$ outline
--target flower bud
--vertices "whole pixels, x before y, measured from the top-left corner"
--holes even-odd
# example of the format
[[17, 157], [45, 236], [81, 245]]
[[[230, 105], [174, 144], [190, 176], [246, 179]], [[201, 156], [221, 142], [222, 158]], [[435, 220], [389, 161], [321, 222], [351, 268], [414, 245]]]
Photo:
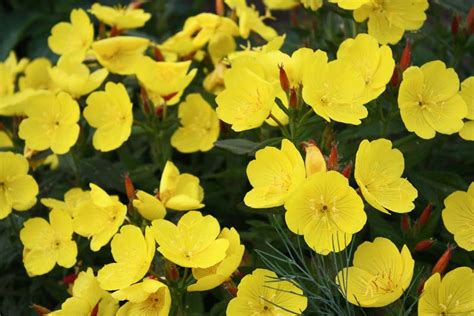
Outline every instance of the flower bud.
[[173, 263], [169, 263], [169, 264], [167, 268], [166, 275], [167, 273], [167, 279], [173, 281], [177, 281], [180, 277], [179, 272], [177, 269], [176, 265]]
[[423, 211], [420, 216], [418, 220], [418, 221], [420, 228], [427, 224], [428, 221], [430, 217], [433, 207], [434, 206], [430, 203], [428, 203], [428, 204]]
[[216, 14], [220, 16], [224, 16], [225, 12], [225, 9], [223, 0], [216, 0], [215, 2], [215, 6]]
[[431, 248], [434, 243], [434, 240], [430, 238], [431, 239], [422, 240], [418, 242], [415, 246], [415, 251], [422, 252], [427, 250]]
[[149, 100], [148, 95], [145, 88], [141, 86], [140, 91], [140, 96], [143, 106], [143, 110], [145, 114], [150, 114], [151, 112], [150, 104]]
[[453, 36], [456, 36], [459, 32], [460, 21], [460, 17], [458, 15], [454, 15], [452, 20], [451, 27], [451, 32]]
[[411, 58], [411, 50], [412, 52], [411, 42], [408, 40], [407, 39], [405, 47], [402, 53], [402, 55], [400, 61], [400, 67], [399, 65], [401, 72], [402, 72], [410, 66]]
[[236, 298], [238, 289], [232, 283], [228, 281], [227, 281], [223, 283], [223, 285], [224, 289], [232, 296]]
[[129, 7], [132, 9], [137, 9], [141, 8], [141, 7], [144, 2], [145, 1], [139, 0], [134, 0], [130, 3]]
[[432, 274], [439, 273], [442, 275], [445, 271], [447, 267], [452, 256], [452, 253], [454, 249], [454, 247], [448, 244], [448, 246], [446, 250], [436, 263], [432, 270]]
[[297, 93], [295, 89], [290, 89], [289, 107], [292, 108], [296, 108], [298, 105], [298, 100]]
[[37, 314], [41, 316], [50, 314], [51, 312], [50, 310], [45, 307], [36, 304], [32, 304], [31, 307]]
[[323, 155], [320, 150], [316, 145], [314, 141], [303, 142], [304, 149], [306, 153], [305, 160], [306, 175], [309, 176], [317, 172], [326, 171], [326, 163]]
[[78, 275], [75, 273], [71, 273], [63, 277], [63, 282], [66, 284], [70, 285], [74, 284], [74, 282], [77, 278]]
[[133, 182], [128, 173], [125, 174], [124, 182], [126, 193], [129, 200], [130, 201], [136, 199], [136, 191]]
[[110, 32], [110, 37], [120, 36], [123, 31], [124, 30], [121, 30], [115, 26], [113, 26]]
[[164, 106], [160, 105], [158, 106], [157, 106], [155, 110], [155, 114], [157, 117], [161, 117], [163, 116]]
[[471, 9], [470, 9], [466, 19], [466, 26], [468, 34], [474, 34], [474, 6], [472, 6]]
[[352, 162], [349, 162], [343, 169], [341, 173], [347, 178], [349, 179], [351, 175], [353, 167], [353, 166]]
[[290, 89], [290, 85], [288, 77], [284, 69], [283, 63], [278, 66], [279, 68], [279, 75], [280, 85], [283, 90], [283, 91], [288, 92]]
[[423, 291], [425, 283], [427, 280], [427, 278], [423, 277], [422, 279], [421, 277], [417, 288], [417, 294], [420, 295]]
[[333, 143], [331, 147], [331, 150], [328, 158], [327, 169], [330, 170], [337, 170], [338, 168], [338, 155], [337, 144]]
[[401, 230], [405, 233], [406, 233], [410, 230], [411, 226], [411, 222], [409, 217], [408, 214], [403, 214], [401, 218], [401, 222], [400, 227], [401, 225]]
[[400, 83], [400, 70], [398, 66], [395, 66], [394, 69], [390, 82], [393, 88], [394, 87], [398, 87]]

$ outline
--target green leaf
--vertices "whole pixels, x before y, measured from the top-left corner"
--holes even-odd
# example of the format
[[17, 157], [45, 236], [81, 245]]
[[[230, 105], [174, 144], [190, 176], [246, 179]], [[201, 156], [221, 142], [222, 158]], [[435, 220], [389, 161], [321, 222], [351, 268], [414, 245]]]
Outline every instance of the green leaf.
[[257, 150], [269, 145], [274, 145], [280, 142], [281, 138], [277, 137], [278, 138], [271, 138], [259, 143], [255, 142], [245, 139], [232, 139], [220, 140], [216, 141], [214, 145], [219, 148], [224, 149], [236, 154], [241, 155], [250, 155], [254, 154]]
[[28, 27], [37, 19], [37, 15], [30, 13], [21, 11], [17, 11], [12, 13], [6, 14], [1, 14], [0, 19], [2, 22], [2, 26], [0, 29], [0, 60], [4, 60], [7, 56], [10, 51], [14, 49], [17, 44], [21, 41]]

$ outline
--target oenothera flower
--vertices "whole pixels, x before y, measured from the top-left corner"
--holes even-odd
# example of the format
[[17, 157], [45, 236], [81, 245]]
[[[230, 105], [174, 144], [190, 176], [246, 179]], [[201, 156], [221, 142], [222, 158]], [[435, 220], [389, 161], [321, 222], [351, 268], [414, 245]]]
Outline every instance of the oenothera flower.
[[355, 70], [351, 63], [345, 60], [336, 60], [328, 63], [326, 53], [321, 51], [317, 51], [311, 64], [308, 65], [303, 77], [303, 90], [302, 95], [305, 102], [309, 104], [318, 115], [328, 121], [332, 120], [344, 123], [357, 125], [361, 123], [361, 119], [365, 118], [368, 114], [367, 110], [363, 105], [363, 94], [365, 90], [365, 83], [360, 73]]
[[229, 241], [229, 246], [226, 252], [225, 258], [220, 262], [208, 268], [193, 268], [192, 273], [197, 282], [188, 286], [187, 289], [189, 292], [198, 291], [205, 291], [210, 290], [220, 285], [230, 278], [232, 274], [236, 271], [240, 264], [246, 247], [240, 243], [240, 237], [237, 231], [233, 228], [224, 228], [218, 237]]
[[169, 160], [166, 164], [161, 177], [159, 192], [159, 200], [164, 204], [166, 208], [179, 211], [185, 211], [197, 209], [204, 207], [202, 203], [204, 196], [203, 188], [199, 184], [199, 178], [187, 173], [180, 173], [179, 169]]
[[148, 95], [152, 101], [157, 107], [165, 103], [169, 105], [176, 104], [180, 99], [185, 89], [191, 82], [196, 75], [197, 69], [188, 70], [192, 61], [176, 62], [157, 62], [148, 57], [143, 57], [137, 67], [137, 77], [141, 83], [146, 89]]
[[13, 142], [9, 135], [4, 131], [0, 131], [0, 148], [10, 148], [14, 146]]
[[149, 45], [149, 40], [141, 37], [125, 36], [117, 36], [97, 41], [92, 44], [92, 49], [97, 59], [101, 65], [108, 69], [111, 73], [115, 73], [125, 75], [135, 74], [137, 69], [136, 68], [139, 62], [143, 57], [143, 55]]
[[249, 181], [253, 188], [245, 196], [244, 201], [247, 206], [254, 208], [269, 208], [283, 205], [292, 194], [305, 177], [305, 166], [302, 158], [299, 152], [291, 141], [283, 138], [280, 149], [268, 146], [256, 152], [256, 159], [251, 161], [247, 167], [247, 174]]
[[155, 196], [139, 190], [135, 193], [137, 198], [132, 201], [133, 205], [137, 210], [140, 214], [144, 218], [151, 221], [157, 219], [161, 219], [165, 217], [166, 213], [166, 209], [162, 202]]
[[146, 311], [146, 315], [151, 316], [168, 316], [171, 304], [171, 298], [169, 289], [166, 285], [155, 279], [146, 278], [141, 282], [133, 285], [113, 293], [112, 295], [119, 300], [128, 300], [128, 302], [121, 306], [116, 315], [119, 316], [142, 316]]
[[466, 104], [468, 108], [468, 112], [466, 116], [467, 121], [465, 122], [462, 128], [459, 132], [459, 134], [463, 139], [467, 140], [474, 141], [474, 76], [471, 76], [463, 81], [461, 85], [461, 89], [460, 94]]
[[355, 178], [366, 201], [373, 207], [382, 212], [389, 214], [389, 211], [400, 213], [407, 213], [414, 209], [414, 201], [418, 195], [417, 191], [407, 179], [401, 178], [404, 168], [404, 159], [403, 155], [398, 149], [392, 148], [392, 144], [390, 140], [384, 139], [378, 139], [373, 141], [363, 140], [360, 144], [356, 155], [355, 168]]
[[210, 215], [204, 216], [199, 211], [190, 211], [182, 216], [177, 225], [169, 221], [162, 219], [156, 220], [152, 222], [152, 228], [154, 236], [159, 246], [158, 251], [168, 260], [182, 267], [201, 268], [208, 268], [218, 263], [224, 259], [230, 242], [224, 238], [218, 238], [220, 227], [218, 221]]
[[93, 42], [94, 34], [93, 26], [86, 12], [81, 9], [73, 9], [70, 14], [70, 23], [65, 22], [61, 22], [55, 25], [51, 30], [51, 34], [48, 39], [48, 45], [53, 52], [59, 55], [63, 55], [73, 53], [79, 53], [83, 58]]
[[231, 6], [235, 9], [237, 15], [239, 18], [239, 28], [240, 34], [245, 40], [249, 37], [251, 31], [252, 31], [258, 34], [267, 41], [269, 41], [278, 36], [278, 33], [271, 27], [265, 24], [263, 21], [267, 16], [261, 16], [257, 10], [254, 5], [248, 6], [245, 1], [228, 1], [228, 3], [232, 3], [235, 5]]
[[264, 3], [267, 8], [271, 10], [288, 10], [293, 8], [299, 5], [300, 1], [301, 0], [263, 0]]
[[61, 90], [70, 94], [73, 98], [77, 99], [81, 96], [88, 94], [99, 87], [108, 75], [108, 71], [102, 68], [91, 73], [87, 66], [81, 62], [82, 58], [77, 54], [69, 54], [61, 57], [55, 67], [49, 69], [49, 75], [55, 86], [56, 86]]
[[155, 243], [150, 227], [146, 227], [144, 236], [139, 227], [132, 225], [125, 225], [120, 230], [113, 238], [111, 244], [111, 250], [115, 263], [108, 264], [99, 270], [97, 278], [102, 289], [109, 290], [118, 290], [123, 289], [140, 280], [144, 277], [148, 270], [155, 254]]
[[191, 153], [199, 151], [205, 152], [210, 150], [214, 146], [214, 142], [218, 139], [220, 128], [219, 120], [215, 111], [200, 94], [197, 93], [193, 94], [189, 94], [186, 98], [186, 100], [179, 105], [178, 114], [179, 119], [182, 126], [175, 131], [171, 138], [171, 145], [181, 152], [186, 153]]
[[442, 279], [439, 273], [435, 273], [425, 282], [423, 290], [418, 303], [418, 316], [444, 315], [470, 315], [474, 310], [474, 291], [473, 287], [474, 281], [474, 271], [468, 267], [459, 267], [447, 273]]
[[336, 280], [341, 292], [350, 303], [364, 307], [380, 307], [388, 305], [394, 302], [401, 297], [403, 293], [409, 286], [412, 279], [414, 268], [414, 261], [406, 245], [403, 246], [401, 253], [393, 243], [388, 239], [379, 237], [372, 242], [367, 241], [361, 244], [354, 253], [353, 266], [344, 269], [338, 273]]
[[54, 91], [58, 88], [52, 80], [49, 74], [49, 70], [51, 69], [52, 65], [50, 61], [46, 58], [38, 58], [29, 63], [26, 67], [24, 71], [24, 76], [20, 77], [18, 81], [20, 91], [24, 91], [28, 89], [33, 89], [35, 90], [40, 89]]
[[48, 315], [55, 316], [86, 315], [94, 315], [101, 316], [114, 315], [118, 308], [118, 301], [112, 297], [110, 293], [100, 288], [99, 284], [91, 268], [88, 268], [87, 271], [83, 271], [79, 273], [72, 287], [72, 297], [68, 298], [61, 306], [61, 309], [53, 312]]
[[308, 299], [303, 295], [303, 291], [292, 282], [284, 280], [279, 280], [277, 275], [272, 271], [265, 269], [255, 269], [251, 274], [247, 275], [243, 278], [238, 286], [237, 297], [233, 298], [228, 304], [226, 312], [228, 316], [253, 315], [266, 315], [277, 316], [298, 315], [303, 313], [307, 306]]
[[433, 61], [427, 63], [420, 67], [413, 66], [404, 71], [398, 97], [398, 103], [400, 110], [401, 117], [408, 131], [414, 132], [420, 137], [426, 139], [433, 138], [437, 132], [445, 134], [452, 134], [457, 132], [463, 127], [463, 123], [462, 119], [467, 115], [467, 106], [463, 99], [459, 94], [459, 80], [455, 71], [451, 68], [447, 69], [444, 63], [440, 61]]
[[354, 10], [360, 8], [362, 5], [367, 3], [371, 1], [372, 0], [329, 0], [329, 2], [333, 3], [337, 3], [337, 5], [341, 8], [348, 10]]
[[96, 129], [93, 138], [93, 145], [96, 149], [104, 152], [113, 150], [119, 148], [130, 137], [133, 121], [132, 104], [126, 89], [122, 83], [116, 83], [108, 82], [105, 87], [104, 91], [98, 91], [91, 94], [86, 100], [87, 106], [84, 110], [83, 114], [88, 123]]
[[12, 212], [12, 208], [18, 211], [25, 211], [36, 205], [36, 199], [39, 189], [37, 184], [34, 178], [27, 174], [29, 167], [28, 162], [23, 156], [9, 152], [0, 152], [0, 220], [5, 218]]
[[[260, 127], [269, 116], [275, 103], [275, 99], [277, 92], [273, 84], [264, 79], [264, 69], [256, 63], [252, 63], [257, 67], [251, 70], [246, 63], [242, 62], [234, 65], [231, 69], [227, 70], [224, 76], [225, 88], [216, 98], [216, 102], [218, 106], [216, 110], [218, 117], [225, 122], [232, 125], [231, 128], [236, 132]], [[246, 57], [245, 60], [250, 60]]]
[[56, 263], [63, 267], [70, 268], [76, 263], [77, 249], [77, 245], [72, 239], [73, 229], [72, 220], [69, 214], [63, 211], [57, 210], [52, 210], [49, 214], [49, 223], [44, 219], [39, 217], [28, 219], [24, 224], [24, 226], [20, 232], [20, 238], [24, 246], [23, 257], [23, 261], [28, 274], [32, 276], [45, 274], [53, 269]]
[[366, 34], [360, 34], [354, 39], [346, 39], [339, 47], [336, 58], [348, 61], [363, 78], [365, 83], [365, 90], [362, 99], [362, 103], [366, 103], [377, 98], [385, 89], [392, 76], [395, 64], [390, 47], [385, 45], [379, 47], [377, 40], [370, 35]]
[[29, 103], [24, 109], [28, 118], [22, 121], [19, 128], [19, 137], [25, 140], [26, 146], [31, 149], [40, 151], [50, 148], [56, 154], [66, 154], [76, 142], [79, 135], [79, 127], [78, 122], [80, 115], [79, 104], [68, 94], [62, 91], [56, 95], [50, 91], [30, 98]]
[[[362, 22], [368, 19], [368, 33], [376, 38], [380, 44], [395, 44], [400, 41], [405, 31], [412, 31], [420, 29], [426, 19], [426, 14], [424, 13], [428, 8], [428, 0], [369, 0], [354, 11], [354, 19], [358, 22]], [[352, 0], [349, 2], [357, 2]]]
[[111, 7], [102, 5], [98, 3], [94, 3], [91, 8], [90, 11], [98, 20], [107, 25], [114, 27], [121, 30], [128, 29], [133, 29], [143, 27], [146, 22], [151, 18], [151, 14], [147, 13], [142, 9], [137, 8], [132, 5], [125, 7]]
[[90, 197], [88, 192], [83, 191], [81, 188], [72, 188], [64, 194], [64, 202], [53, 198], [43, 198], [40, 200], [42, 204], [46, 206], [51, 209], [60, 210], [69, 213], [72, 217], [75, 213], [76, 208], [80, 203], [81, 201]]
[[306, 174], [308, 177], [313, 174], [319, 172], [323, 171], [323, 172], [327, 171], [326, 161], [320, 149], [313, 143], [305, 144], [305, 150], [306, 154], [305, 159], [305, 164]]
[[474, 182], [472, 182], [466, 192], [461, 191], [457, 191], [449, 195], [444, 201], [445, 208], [443, 209], [442, 214], [443, 222], [448, 231], [453, 234], [456, 242], [460, 247], [469, 251], [474, 251]]
[[325, 255], [331, 252], [338, 252], [344, 249], [350, 242], [353, 234], [361, 230], [366, 222], [367, 218], [362, 200], [353, 188], [349, 186], [348, 179], [338, 172], [333, 171], [315, 173], [304, 181], [289, 197], [285, 204], [285, 219], [290, 231], [303, 236], [307, 244], [318, 253]]
[[91, 238], [90, 249], [97, 252], [102, 247], [107, 244], [117, 231], [124, 221], [127, 207], [120, 202], [117, 196], [110, 196], [102, 189], [96, 185], [91, 183], [89, 197], [81, 201], [77, 206], [73, 214], [73, 221], [74, 231], [78, 234], [85, 237]]

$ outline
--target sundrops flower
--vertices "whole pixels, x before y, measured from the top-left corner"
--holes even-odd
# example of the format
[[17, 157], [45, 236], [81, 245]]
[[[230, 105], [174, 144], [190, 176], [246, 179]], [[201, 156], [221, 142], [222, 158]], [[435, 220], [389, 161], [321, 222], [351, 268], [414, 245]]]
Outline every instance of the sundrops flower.
[[302, 314], [307, 307], [308, 300], [301, 289], [292, 282], [285, 280], [279, 280], [277, 275], [272, 271], [265, 269], [255, 269], [251, 274], [247, 275], [243, 278], [238, 286], [237, 297], [233, 298], [228, 304], [226, 312], [228, 316], [253, 315], [261, 315], [282, 316]]
[[342, 250], [350, 243], [352, 236], [363, 228], [367, 219], [362, 200], [353, 188], [349, 186], [348, 179], [338, 172], [333, 171], [315, 173], [304, 181], [299, 187], [287, 200], [285, 204], [285, 219], [289, 229], [296, 234], [303, 235], [307, 244], [318, 253], [325, 255], [331, 252], [338, 252]]
[[106, 68], [112, 73], [123, 75], [128, 75], [135, 74], [138, 65], [150, 43], [148, 39], [130, 36], [117, 36], [97, 41], [92, 44], [92, 49], [99, 63]]
[[424, 284], [423, 291], [418, 302], [418, 316], [444, 315], [470, 315], [474, 310], [474, 291], [473, 287], [474, 281], [474, 271], [468, 267], [459, 267], [447, 273], [442, 279], [439, 273], [432, 275]]
[[371, 1], [372, 0], [329, 0], [329, 2], [333, 3], [337, 3], [338, 6], [343, 9], [350, 10], [354, 10], [359, 8], [363, 5]]
[[340, 45], [337, 54], [337, 58], [348, 61], [363, 78], [365, 83], [365, 90], [362, 99], [362, 103], [366, 103], [377, 98], [385, 89], [392, 76], [395, 64], [390, 47], [385, 45], [379, 47], [377, 40], [370, 35], [366, 34], [358, 34], [355, 39], [347, 39]]
[[13, 142], [9, 135], [4, 131], [0, 131], [0, 148], [10, 148], [14, 146]]
[[467, 121], [465, 121], [463, 126], [459, 133], [460, 137], [466, 140], [474, 141], [474, 76], [471, 76], [463, 81], [461, 85], [461, 89], [460, 94], [466, 104], [468, 108], [468, 112], [466, 116]]
[[68, 298], [61, 306], [61, 309], [53, 312], [47, 315], [56, 316], [87, 315], [94, 315], [101, 316], [114, 315], [118, 308], [118, 301], [112, 297], [110, 293], [100, 288], [99, 284], [91, 268], [88, 268], [87, 271], [83, 271], [79, 273], [72, 287], [72, 297]]
[[218, 238], [220, 227], [218, 221], [210, 215], [204, 216], [199, 211], [190, 211], [182, 216], [177, 225], [163, 219], [159, 219], [152, 222], [152, 230], [157, 243], [159, 245], [158, 250], [166, 259], [182, 267], [201, 268], [208, 268], [222, 261], [226, 256], [226, 252], [229, 246], [229, 241], [224, 238]]
[[97, 251], [109, 242], [122, 224], [125, 218], [127, 207], [120, 202], [117, 196], [110, 196], [102, 189], [96, 185], [91, 183], [90, 186], [91, 190], [88, 197], [80, 202], [77, 206], [73, 214], [73, 221], [74, 231], [78, 234], [84, 237], [91, 238], [90, 248], [94, 251]]
[[305, 166], [302, 157], [292, 142], [283, 138], [280, 149], [268, 146], [263, 149], [258, 150], [255, 155], [256, 159], [251, 161], [247, 167], [247, 175], [250, 183], [254, 188], [245, 195], [244, 201], [247, 206], [254, 208], [269, 208], [283, 205], [287, 199], [291, 196], [300, 183], [305, 179]]
[[305, 168], [307, 177], [315, 173], [319, 172], [323, 172], [327, 171], [326, 161], [321, 151], [315, 144], [310, 143], [305, 146], [306, 157], [305, 155]]
[[218, 237], [229, 241], [229, 246], [226, 252], [225, 258], [220, 262], [208, 268], [193, 268], [192, 273], [197, 282], [188, 286], [187, 289], [188, 292], [199, 291], [206, 291], [215, 288], [223, 283], [231, 277], [231, 276], [237, 269], [241, 263], [245, 248], [240, 242], [240, 237], [237, 231], [233, 228], [230, 229], [224, 228]]
[[133, 225], [125, 225], [120, 230], [113, 238], [111, 244], [111, 250], [115, 263], [108, 264], [99, 270], [97, 278], [102, 289], [109, 290], [118, 290], [123, 289], [142, 279], [149, 269], [155, 253], [155, 243], [150, 227], [145, 228], [145, 235], [141, 232], [140, 228]]
[[240, 35], [246, 40], [249, 36], [251, 31], [252, 31], [258, 34], [267, 41], [269, 41], [278, 36], [278, 34], [271, 26], [266, 25], [263, 20], [268, 16], [260, 16], [260, 14], [254, 5], [248, 6], [245, 1], [237, 1], [238, 5], [235, 7], [236, 13], [239, 18], [239, 27]]
[[372, 242], [367, 241], [361, 244], [354, 253], [353, 266], [345, 268], [338, 273], [336, 280], [341, 292], [350, 303], [363, 307], [382, 307], [391, 304], [400, 298], [405, 290], [407, 290], [411, 282], [414, 269], [414, 261], [406, 245], [403, 246], [401, 254], [397, 248], [389, 239], [378, 237]]
[[133, 29], [143, 27], [146, 22], [151, 18], [151, 14], [147, 13], [142, 9], [136, 8], [131, 5], [124, 7], [111, 7], [102, 5], [98, 3], [94, 3], [91, 8], [90, 11], [97, 19], [105, 24], [118, 29], [122, 30], [129, 29]]
[[84, 191], [80, 188], [70, 188], [64, 195], [64, 201], [59, 200], [52, 198], [42, 198], [40, 201], [42, 204], [51, 209], [60, 210], [69, 213], [72, 217], [75, 213], [76, 208], [80, 203], [81, 201], [90, 198], [89, 192]]
[[413, 202], [418, 195], [417, 191], [407, 179], [401, 177], [404, 169], [404, 158], [402, 153], [397, 149], [392, 148], [392, 144], [390, 140], [384, 139], [378, 139], [371, 142], [364, 140], [360, 143], [356, 156], [355, 167], [355, 178], [365, 199], [371, 206], [384, 213], [389, 214], [389, 211], [400, 213], [407, 213], [414, 209], [415, 206]]
[[57, 87], [50, 77], [49, 72], [52, 66], [51, 62], [46, 58], [37, 58], [31, 62], [27, 65], [24, 71], [24, 76], [20, 77], [18, 82], [19, 84], [20, 92], [28, 89], [32, 89], [36, 90], [40, 89], [53, 91], [57, 90]]
[[398, 103], [400, 110], [401, 117], [408, 131], [414, 132], [420, 137], [426, 139], [434, 138], [436, 132], [444, 134], [452, 134], [457, 132], [463, 127], [463, 123], [462, 119], [468, 114], [467, 106], [463, 99], [459, 94], [459, 80], [455, 71], [451, 68], [447, 69], [444, 63], [440, 61], [433, 61], [427, 63], [420, 67], [412, 66], [404, 71], [398, 97]]
[[78, 53], [83, 57], [85, 57], [86, 52], [90, 47], [93, 41], [94, 35], [94, 31], [93, 26], [86, 12], [81, 9], [73, 9], [70, 14], [70, 23], [64, 22], [57, 23], [52, 29], [51, 34], [48, 39], [48, 44], [51, 50], [58, 55], [62, 55], [74, 53]]
[[12, 50], [5, 61], [0, 62], [0, 115], [5, 116], [10, 116], [23, 114], [20, 104], [28, 98], [37, 93], [30, 90], [23, 93], [15, 93], [15, 83], [17, 79], [17, 75], [25, 69], [29, 62], [29, 60], [24, 58], [18, 61], [16, 55]]
[[348, 61], [342, 60], [337, 60], [327, 63], [327, 54], [321, 51], [317, 51], [312, 63], [308, 65], [303, 77], [303, 90], [302, 94], [304, 101], [312, 107], [316, 114], [328, 121], [332, 120], [348, 124], [360, 125], [362, 119], [368, 116], [367, 110], [363, 105], [363, 94], [365, 90], [365, 83], [361, 75], [352, 66]]
[[191, 153], [199, 151], [205, 152], [210, 150], [214, 146], [214, 142], [218, 139], [220, 128], [219, 120], [216, 113], [213, 109], [200, 94], [195, 93], [187, 96], [186, 100], [179, 105], [178, 113], [178, 117], [182, 126], [175, 131], [171, 138], [171, 145], [181, 152], [186, 153]]
[[56, 66], [50, 69], [49, 70], [49, 75], [54, 84], [61, 90], [66, 92], [74, 98], [77, 99], [81, 96], [88, 94], [99, 87], [108, 75], [108, 71], [103, 68], [97, 70], [91, 73], [88, 67], [81, 62], [81, 58], [76, 54], [68, 54], [60, 58]]
[[79, 127], [78, 123], [80, 112], [78, 103], [67, 93], [61, 92], [56, 95], [50, 91], [43, 94], [35, 96], [29, 99], [29, 104], [23, 109], [28, 118], [22, 121], [19, 128], [19, 137], [26, 141], [26, 147], [40, 151], [50, 148], [56, 154], [66, 154], [76, 142], [79, 135]]
[[188, 173], [180, 173], [179, 169], [170, 161], [168, 161], [165, 166], [162, 174], [158, 196], [160, 201], [164, 204], [166, 208], [179, 211], [185, 211], [198, 209], [204, 207], [202, 203], [204, 196], [204, 191], [199, 182], [199, 178]]
[[166, 213], [166, 209], [162, 202], [155, 196], [139, 190], [135, 193], [137, 198], [132, 201], [133, 205], [137, 210], [141, 216], [150, 221], [157, 219], [161, 219], [165, 217]]
[[156, 106], [160, 106], [165, 103], [168, 105], [176, 104], [180, 99], [185, 89], [191, 82], [196, 75], [197, 69], [188, 70], [192, 61], [178, 62], [157, 62], [148, 57], [144, 57], [137, 66], [137, 78], [146, 89], [148, 95], [152, 101]]
[[49, 214], [49, 223], [44, 219], [39, 217], [28, 219], [24, 224], [24, 226], [20, 232], [20, 238], [24, 246], [23, 256], [23, 260], [26, 270], [30, 276], [45, 274], [53, 269], [56, 264], [66, 268], [70, 268], [76, 263], [77, 249], [77, 245], [72, 239], [73, 230], [71, 217], [68, 213], [58, 210], [52, 210]]
[[83, 113], [85, 118], [90, 125], [96, 129], [93, 138], [93, 145], [96, 149], [104, 152], [113, 150], [119, 148], [130, 137], [133, 121], [132, 104], [126, 89], [122, 83], [116, 83], [108, 82], [105, 87], [104, 91], [98, 91], [91, 94], [86, 101], [87, 105]]
[[466, 192], [462, 191], [457, 191], [449, 195], [444, 201], [445, 208], [443, 209], [442, 214], [443, 223], [448, 231], [453, 234], [456, 242], [460, 247], [468, 251], [474, 251], [474, 182], [472, 182]]
[[146, 278], [141, 282], [133, 285], [113, 293], [112, 295], [119, 300], [128, 300], [128, 302], [121, 306], [116, 315], [119, 316], [142, 316], [145, 311], [147, 316], [168, 316], [171, 304], [171, 298], [169, 289], [166, 285], [155, 279]]
[[271, 10], [289, 10], [293, 8], [298, 6], [300, 4], [300, 0], [263, 0], [264, 3], [267, 8]]
[[414, 31], [420, 29], [426, 19], [425, 11], [427, 10], [429, 5], [427, 0], [370, 0], [354, 11], [354, 19], [358, 22], [362, 22], [368, 19], [368, 33], [376, 38], [380, 44], [395, 44], [399, 42], [405, 31]]
[[36, 205], [36, 199], [39, 189], [37, 184], [34, 178], [27, 174], [29, 168], [28, 161], [23, 156], [9, 152], [0, 152], [0, 220], [5, 218], [12, 212], [12, 208], [18, 211], [25, 211]]

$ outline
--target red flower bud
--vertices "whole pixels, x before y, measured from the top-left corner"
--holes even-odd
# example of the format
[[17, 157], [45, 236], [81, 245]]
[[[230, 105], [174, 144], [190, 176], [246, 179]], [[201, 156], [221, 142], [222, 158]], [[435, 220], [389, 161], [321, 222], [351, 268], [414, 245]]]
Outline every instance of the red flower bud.
[[120, 29], [115, 26], [113, 26], [110, 32], [110, 37], [113, 37], [118, 36], [122, 34], [123, 30]]
[[178, 271], [176, 266], [174, 263], [170, 263], [168, 266], [167, 273], [167, 279], [172, 280], [170, 281], [175, 281], [179, 279], [180, 278], [179, 271]]
[[165, 61], [165, 59], [160, 49], [156, 46], [154, 46], [153, 49], [153, 53], [156, 61], [161, 62], [161, 61]]
[[77, 278], [78, 275], [75, 273], [71, 273], [63, 277], [63, 281], [64, 283], [69, 285], [70, 284], [74, 284], [74, 282]]
[[433, 209], [433, 205], [430, 203], [428, 203], [428, 204], [423, 211], [420, 216], [418, 220], [420, 227], [423, 227], [428, 221], [430, 217], [431, 213]]
[[225, 12], [225, 9], [223, 0], [216, 0], [215, 2], [215, 6], [216, 14], [220, 16], [224, 16]]
[[288, 77], [284, 69], [284, 65], [282, 64], [281, 64], [277, 67], [279, 67], [279, 77], [281, 88], [284, 90], [282, 91], [288, 92], [290, 88], [290, 85]]
[[125, 174], [124, 182], [126, 193], [129, 200], [130, 201], [136, 199], [136, 191], [133, 182], [128, 173]]
[[453, 36], [456, 36], [459, 32], [460, 21], [460, 17], [458, 15], [454, 15], [452, 20], [451, 27], [451, 32]]
[[149, 100], [148, 95], [145, 88], [143, 87], [141, 87], [140, 92], [140, 97], [143, 105], [143, 109], [145, 113], [146, 114], [152, 113], [151, 112], [150, 104]]
[[438, 260], [432, 270], [432, 274], [439, 273], [442, 275], [445, 271], [447, 267], [452, 256], [452, 253], [454, 249], [454, 247], [450, 245], [449, 244], [446, 250], [443, 254]]
[[98, 314], [99, 309], [99, 305], [100, 301], [98, 302], [97, 303], [92, 310], [90, 314], [90, 316], [97, 316]]
[[349, 179], [351, 175], [353, 167], [353, 166], [352, 162], [349, 162], [343, 169], [341, 173], [347, 178]]
[[393, 88], [394, 87], [398, 87], [400, 83], [400, 70], [398, 66], [397, 65], [394, 69], [390, 82]]
[[401, 72], [402, 72], [410, 66], [411, 58], [411, 49], [412, 51], [411, 42], [408, 40], [407, 39], [405, 47], [402, 53], [402, 55], [400, 61], [400, 68]]
[[331, 147], [331, 150], [328, 158], [327, 169], [330, 170], [336, 170], [338, 166], [338, 155], [337, 144], [333, 143]]
[[418, 242], [415, 246], [415, 251], [416, 251], [420, 252], [425, 251], [431, 248], [434, 243], [434, 240], [432, 239], [428, 239], [426, 240], [422, 240]]
[[291, 89], [290, 92], [289, 106], [292, 108], [296, 108], [298, 104], [298, 99], [297, 94], [295, 89]]
[[155, 115], [158, 117], [162, 117], [163, 113], [164, 109], [163, 111], [163, 106], [159, 105], [161, 106], [157, 106], [155, 110]]
[[408, 215], [407, 214], [403, 214], [401, 218], [401, 230], [406, 233], [410, 230], [411, 226], [411, 221]]
[[130, 8], [133, 9], [137, 9], [141, 8], [141, 7], [144, 2], [145, 1], [137, 0], [133, 0], [130, 4]]
[[32, 304], [31, 307], [37, 314], [41, 316], [50, 314], [51, 312], [50, 310], [45, 307], [36, 304]]
[[470, 34], [474, 34], [474, 5], [469, 11], [469, 12], [466, 19], [467, 31]]

